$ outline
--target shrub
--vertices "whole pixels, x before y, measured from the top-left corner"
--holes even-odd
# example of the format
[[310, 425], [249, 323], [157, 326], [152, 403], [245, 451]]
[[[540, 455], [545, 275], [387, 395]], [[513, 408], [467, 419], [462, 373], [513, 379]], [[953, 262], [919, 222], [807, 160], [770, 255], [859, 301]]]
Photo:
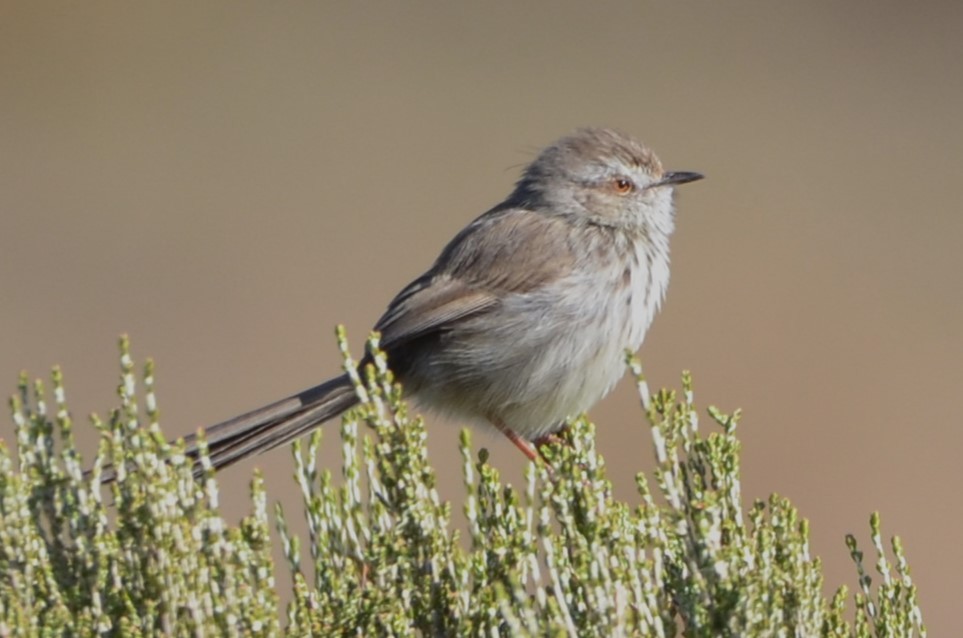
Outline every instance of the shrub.
[[[887, 558], [876, 513], [869, 520], [879, 582], [874, 585], [853, 536], [846, 538], [859, 575], [853, 611], [845, 585], [826, 598], [820, 561], [809, 553], [808, 524], [785, 498], [775, 496], [744, 509], [740, 492], [737, 417], [710, 408], [708, 429], [694, 408], [691, 377], [684, 373], [681, 393], [665, 390], [650, 395], [636, 361], [630, 361], [653, 437], [657, 467], [652, 477], [637, 475], [638, 505], [615, 500], [590, 422], [578, 418], [545, 453], [550, 463], [530, 464], [522, 490], [504, 484], [482, 450], [476, 453], [465, 430], [459, 448], [464, 463], [466, 539], [460, 538], [450, 504], [441, 502], [426, 451], [423, 420], [410, 414], [381, 355], [356, 383], [362, 404], [344, 416], [341, 428], [342, 481], [315, 465], [321, 430], [292, 448], [308, 526], [306, 559], [279, 506], [274, 516], [294, 586], [282, 621], [270, 549], [270, 523], [263, 480], [256, 474], [251, 483], [251, 513], [232, 527], [218, 514], [218, 483], [208, 465], [197, 480], [182, 443], [168, 444], [158, 425], [152, 362], [147, 363], [139, 392], [126, 338], [121, 341], [120, 405], [105, 422], [93, 418], [102, 440], [92, 471], [86, 473], [76, 450], [60, 372], [54, 369], [52, 408], [40, 381], [31, 386], [24, 374], [12, 403], [18, 464], [0, 443], [0, 635], [53, 635], [534, 636], [925, 636], [914, 585], [898, 537]], [[109, 489], [100, 485], [106, 467], [117, 474]]]

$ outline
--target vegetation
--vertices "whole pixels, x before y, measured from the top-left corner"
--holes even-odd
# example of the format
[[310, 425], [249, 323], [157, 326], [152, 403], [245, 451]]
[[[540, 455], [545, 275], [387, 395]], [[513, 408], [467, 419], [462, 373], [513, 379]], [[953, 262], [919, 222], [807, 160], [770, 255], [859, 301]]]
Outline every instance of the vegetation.
[[[315, 466], [321, 431], [293, 450], [309, 533], [303, 541], [288, 532], [287, 515], [277, 507], [275, 522], [295, 587], [282, 619], [271, 554], [271, 518], [261, 477], [252, 478], [250, 514], [233, 527], [218, 514], [218, 478], [208, 469], [196, 480], [182, 444], [168, 444], [157, 423], [153, 364], [147, 362], [140, 391], [126, 339], [121, 341], [120, 405], [105, 422], [94, 419], [102, 440], [92, 471], [87, 474], [76, 450], [60, 372], [54, 370], [51, 405], [41, 382], [30, 384], [25, 375], [11, 404], [16, 433], [16, 459], [0, 444], [0, 636], [185, 635], [405, 636], [925, 636], [915, 588], [898, 538], [885, 550], [877, 514], [869, 521], [877, 575], [873, 580], [853, 536], [847, 539], [859, 579], [854, 597], [843, 587], [827, 599], [819, 559], [809, 555], [808, 525], [786, 499], [776, 496], [744, 508], [740, 495], [737, 417], [710, 408], [708, 429], [694, 408], [691, 378], [683, 374], [681, 393], [664, 390], [650, 395], [636, 362], [630, 362], [651, 428], [657, 464], [653, 477], [637, 475], [638, 503], [614, 500], [604, 461], [594, 448], [593, 425], [580, 418], [562, 435], [563, 443], [544, 451], [551, 464], [532, 464], [521, 490], [503, 484], [484, 451], [474, 452], [467, 430], [460, 440], [466, 495], [459, 508], [467, 521], [467, 538], [459, 538], [451, 506], [438, 498], [421, 419], [409, 414], [382, 356], [355, 382], [363, 404], [345, 416], [341, 429], [342, 481]], [[116, 469], [118, 479], [107, 488], [99, 483], [107, 465]]]

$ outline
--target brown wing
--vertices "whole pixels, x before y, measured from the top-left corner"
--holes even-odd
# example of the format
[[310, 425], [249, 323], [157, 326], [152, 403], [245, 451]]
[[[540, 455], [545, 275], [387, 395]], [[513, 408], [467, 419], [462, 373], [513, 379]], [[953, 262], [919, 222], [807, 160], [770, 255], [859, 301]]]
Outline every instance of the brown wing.
[[453, 322], [489, 309], [497, 303], [497, 298], [485, 291], [472, 289], [460, 281], [444, 277], [433, 277], [426, 275], [408, 286], [391, 304], [386, 312], [375, 326], [375, 330], [382, 332], [381, 347], [388, 350], [436, 331]]
[[569, 246], [568, 221], [523, 209], [512, 208], [500, 209], [496, 208], [475, 220], [452, 240], [429, 271], [404, 289], [392, 302], [375, 327], [382, 335], [382, 347], [389, 349], [443, 329], [454, 322], [495, 308], [504, 294], [528, 292], [570, 272], [575, 263], [575, 253]]

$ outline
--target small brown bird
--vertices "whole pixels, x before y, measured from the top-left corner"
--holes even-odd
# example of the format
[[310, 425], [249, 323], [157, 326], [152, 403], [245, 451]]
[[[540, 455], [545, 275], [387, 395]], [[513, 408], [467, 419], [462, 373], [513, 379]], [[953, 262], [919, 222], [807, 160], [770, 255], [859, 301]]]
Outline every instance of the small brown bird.
[[[623, 351], [638, 349], [662, 301], [669, 281], [669, 239], [674, 227], [673, 187], [703, 178], [694, 172], [665, 172], [655, 154], [643, 144], [615, 130], [594, 128], [579, 130], [545, 148], [525, 170], [509, 197], [473, 221], [452, 239], [428, 271], [401, 290], [375, 325], [390, 366], [409, 398], [459, 419], [488, 421], [506, 435], [532, 460], [537, 455], [531, 444], [563, 428], [565, 420], [586, 410], [607, 394], [624, 373]], [[357, 396], [346, 373], [285, 399], [205, 429], [212, 465], [220, 467], [289, 442], [357, 404]]]

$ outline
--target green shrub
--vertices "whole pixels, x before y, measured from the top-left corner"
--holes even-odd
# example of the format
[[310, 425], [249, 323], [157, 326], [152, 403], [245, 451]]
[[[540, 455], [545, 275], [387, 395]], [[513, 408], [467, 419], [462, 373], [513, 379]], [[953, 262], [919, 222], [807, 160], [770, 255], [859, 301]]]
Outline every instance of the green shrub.
[[[305, 450], [294, 444], [296, 470], [308, 524], [306, 560], [279, 506], [275, 519], [294, 585], [284, 620], [280, 618], [264, 485], [257, 474], [251, 483], [251, 513], [233, 527], [218, 514], [218, 485], [210, 469], [197, 481], [182, 444], [167, 444], [157, 423], [152, 364], [148, 362], [139, 394], [126, 338], [121, 343], [120, 405], [105, 423], [94, 419], [102, 440], [92, 471], [86, 474], [75, 448], [60, 372], [54, 370], [52, 408], [39, 381], [31, 387], [24, 375], [12, 405], [18, 464], [0, 444], [0, 636], [177, 635], [418, 636], [925, 636], [915, 589], [898, 538], [892, 539], [893, 564], [885, 555], [877, 514], [870, 519], [878, 580], [874, 587], [853, 537], [846, 538], [859, 574], [854, 610], [846, 611], [847, 588], [826, 599], [820, 561], [810, 555], [807, 523], [786, 499], [775, 496], [744, 509], [740, 494], [737, 417], [709, 409], [710, 426], [701, 423], [693, 404], [691, 378], [683, 374], [681, 394], [664, 390], [650, 396], [636, 362], [631, 362], [653, 437], [657, 466], [653, 477], [637, 476], [640, 505], [614, 500], [604, 461], [595, 450], [593, 425], [580, 418], [562, 435], [564, 444], [545, 450], [551, 464], [529, 465], [523, 490], [503, 484], [484, 451], [474, 453], [467, 430], [460, 439], [466, 491], [463, 506], [468, 538], [460, 539], [450, 505], [439, 500], [421, 418], [410, 416], [382, 356], [357, 385], [363, 404], [346, 415], [341, 426], [342, 481], [314, 465], [322, 432], [313, 433]], [[107, 488], [99, 485], [106, 466], [116, 469], [118, 479]]]

